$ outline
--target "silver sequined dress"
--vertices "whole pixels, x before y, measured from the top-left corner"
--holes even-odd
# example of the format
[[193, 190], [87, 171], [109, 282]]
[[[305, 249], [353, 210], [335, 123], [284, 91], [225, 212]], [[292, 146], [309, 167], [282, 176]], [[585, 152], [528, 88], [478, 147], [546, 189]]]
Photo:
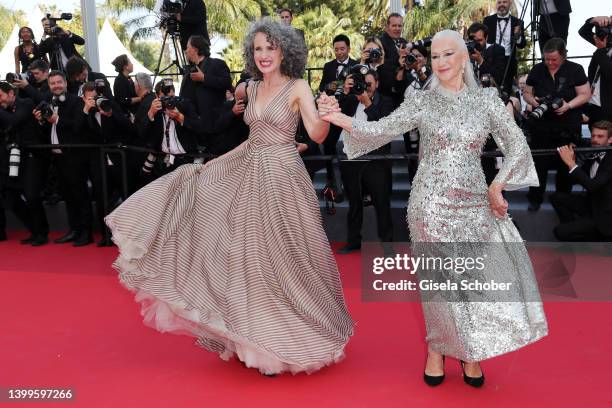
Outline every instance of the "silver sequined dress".
[[479, 361], [518, 349], [547, 335], [547, 324], [530, 260], [522, 239], [510, 218], [497, 219], [490, 210], [486, 183], [480, 160], [481, 149], [490, 133], [505, 156], [495, 181], [505, 183], [506, 191], [539, 184], [531, 155], [523, 134], [503, 105], [494, 89], [470, 89], [466, 87], [455, 94], [442, 88], [423, 91], [409, 91], [403, 104], [390, 115], [376, 122], [354, 121], [352, 133], [345, 139], [345, 148], [349, 159], [356, 158], [389, 142], [399, 135], [417, 127], [421, 136], [421, 159], [413, 184], [408, 206], [407, 219], [412, 243], [496, 243], [505, 253], [496, 263], [483, 272], [489, 280], [511, 276], [517, 284], [516, 300], [504, 302], [422, 302], [427, 331], [427, 341], [431, 349], [466, 361]]

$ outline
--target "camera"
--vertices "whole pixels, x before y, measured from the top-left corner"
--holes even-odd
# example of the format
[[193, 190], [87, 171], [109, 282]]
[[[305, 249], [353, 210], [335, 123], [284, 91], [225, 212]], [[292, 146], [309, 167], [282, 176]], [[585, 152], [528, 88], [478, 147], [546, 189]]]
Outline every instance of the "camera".
[[431, 46], [432, 42], [432, 37], [427, 37], [420, 40], [416, 40], [410, 43], [412, 48], [417, 47], [424, 47], [426, 48]]
[[185, 70], [187, 74], [196, 73], [198, 72], [198, 66], [195, 64], [190, 64], [185, 66]]
[[8, 72], [10, 73], [7, 73], [5, 78], [6, 82], [13, 84], [16, 80], [25, 80], [29, 82], [27, 83], [32, 83], [33, 79], [33, 78], [30, 72], [20, 73], [14, 73]]
[[407, 56], [406, 54], [404, 61], [405, 65], [409, 66], [416, 63], [417, 62], [417, 58], [412, 54], [408, 54]]
[[99, 110], [108, 113], [112, 111], [112, 108], [111, 101], [103, 96], [104, 95], [98, 95], [95, 100], [97, 109]]
[[156, 158], [155, 154], [151, 153], [149, 153], [141, 169], [141, 172], [145, 175], [150, 175], [152, 172], [155, 165], [156, 159]]
[[[354, 95], [360, 95], [364, 93], [367, 87], [367, 85], [365, 81], [365, 77], [369, 70], [369, 68], [367, 65], [357, 64], [350, 67], [345, 67], [340, 74], [339, 78], [342, 78], [342, 80], [346, 80], [349, 75], [351, 75], [354, 83], [351, 89], [350, 93]], [[336, 92], [336, 94], [343, 91], [339, 88]]]
[[381, 49], [377, 48], [372, 48], [374, 49], [370, 49], [369, 57], [367, 58], [366, 63], [375, 63], [379, 62], [382, 58], [382, 53]]
[[595, 25], [595, 34], [602, 42], [607, 36], [607, 47], [612, 47], [612, 26], [610, 26], [600, 27], [599, 25]]
[[555, 110], [559, 108], [563, 105], [563, 99], [559, 97], [553, 97], [549, 95], [540, 100], [540, 104], [530, 113], [529, 117], [535, 119], [541, 119], [547, 111], [551, 110], [549, 109]]
[[105, 79], [97, 79], [94, 81], [95, 85], [95, 89], [98, 96], [101, 96], [105, 94], [107, 90], [107, 86], [105, 81], [103, 80]]
[[172, 110], [176, 108], [180, 108], [181, 105], [183, 101], [183, 98], [178, 96], [169, 96], [163, 95], [165, 96], [160, 97], [161, 107], [162, 105], [162, 110]]
[[489, 74], [482, 74], [480, 78], [480, 82], [482, 87], [484, 88], [493, 87], [497, 87], [497, 86], [493, 77]]
[[41, 101], [35, 108], [35, 110], [37, 110], [41, 112], [41, 117], [46, 120], [52, 117], [54, 113], [53, 105], [45, 101]]
[[160, 28], [166, 29], [166, 32], [172, 35], [180, 35], [180, 23], [176, 16], [182, 12], [184, 8], [183, 0], [163, 0], [160, 11], [161, 13]]
[[470, 41], [466, 41], [465, 44], [467, 48], [469, 54], [473, 54], [475, 51], [480, 49], [480, 48], [479, 44], [475, 41], [473, 40], [468, 40]]
[[50, 14], [46, 14], [46, 19], [49, 21], [49, 25], [45, 32], [52, 37], [58, 37], [62, 35], [63, 31], [61, 27], [57, 26], [57, 22], [62, 20], [66, 21], [70, 21], [73, 17], [71, 13], [63, 13], [58, 17], [54, 17]]
[[14, 143], [11, 144], [6, 147], [9, 151], [9, 177], [18, 177], [19, 173], [20, 159], [20, 150], [18, 145]]

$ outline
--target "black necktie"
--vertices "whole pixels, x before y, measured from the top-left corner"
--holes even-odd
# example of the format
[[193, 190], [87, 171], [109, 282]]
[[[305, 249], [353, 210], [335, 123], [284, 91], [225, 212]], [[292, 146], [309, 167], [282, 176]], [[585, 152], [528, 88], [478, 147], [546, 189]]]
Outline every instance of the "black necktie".
[[498, 17], [498, 20], [508, 21], [509, 19], [509, 17]]

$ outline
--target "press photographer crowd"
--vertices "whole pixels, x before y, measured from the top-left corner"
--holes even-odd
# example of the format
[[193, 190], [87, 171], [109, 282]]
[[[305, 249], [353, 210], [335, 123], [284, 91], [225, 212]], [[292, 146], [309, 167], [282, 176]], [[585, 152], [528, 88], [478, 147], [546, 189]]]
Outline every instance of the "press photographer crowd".
[[[15, 70], [0, 83], [0, 196], [0, 240], [6, 240], [6, 210], [10, 210], [31, 234], [20, 243], [38, 247], [49, 243], [49, 226], [45, 207], [64, 200], [68, 223], [65, 233], [53, 242], [77, 247], [92, 244], [94, 226], [101, 228], [99, 246], [113, 245], [103, 219], [119, 202], [146, 184], [188, 163], [201, 163], [230, 151], [248, 139], [249, 129], [242, 119], [248, 102], [247, 92], [251, 79], [243, 72], [235, 85], [226, 62], [211, 55], [204, 2], [191, 2], [192, 9], [178, 7], [164, 23], [184, 54], [185, 66], [179, 88], [177, 79], [133, 72], [133, 64], [126, 55], [118, 55], [112, 62], [117, 72], [112, 88], [104, 74], [94, 72], [74, 46], [85, 44], [86, 39], [61, 27], [61, 22], [72, 17], [68, 14], [43, 18], [44, 38], [38, 43], [31, 28], [21, 27], [15, 54]], [[532, 150], [553, 149], [553, 154], [534, 155], [540, 186], [528, 188], [529, 212], [539, 211], [544, 199], [549, 170], [556, 170], [555, 190], [549, 199], [560, 220], [553, 233], [559, 241], [612, 241], [612, 152], [601, 149], [612, 145], [612, 17], [601, 16], [589, 18], [576, 34], [568, 31], [571, 8], [568, 0], [542, 1], [546, 8], [539, 8], [538, 42], [543, 58], [527, 72], [519, 72], [518, 50], [527, 46], [525, 22], [510, 13], [511, 0], [498, 0], [496, 13], [468, 26], [465, 39], [474, 71], [483, 87], [497, 87], [501, 99], [522, 129]], [[383, 34], [365, 39], [357, 60], [351, 58], [351, 42], [348, 35], [338, 34], [329, 45], [336, 57], [325, 64], [318, 92], [337, 97], [343, 113], [358, 119], [378, 120], [402, 105], [407, 89], [426, 90], [431, 82], [429, 39], [407, 39], [403, 37], [404, 17], [395, 13], [388, 16]], [[338, 250], [340, 254], [360, 250], [364, 206], [374, 205], [378, 236], [383, 243], [393, 241], [391, 205], [392, 190], [392, 160], [343, 160], [343, 129], [333, 126], [321, 146], [311, 141], [302, 126], [296, 135], [296, 149], [305, 157], [323, 154], [338, 157], [339, 178], [333, 161], [305, 160], [311, 177], [324, 169], [328, 180], [322, 195], [333, 204], [344, 198], [349, 202], [346, 245]], [[587, 71], [567, 57], [566, 36], [578, 34], [596, 47]], [[402, 135], [406, 153], [415, 153], [407, 162], [410, 181], [418, 169], [419, 131], [412, 131]], [[482, 163], [487, 182], [493, 181], [502, 158], [484, 154]], [[294, 16], [290, 9], [279, 10], [281, 20], [290, 25]], [[386, 155], [392, 151], [389, 143], [369, 155]], [[591, 138], [583, 139], [582, 124], [588, 124]], [[492, 137], [484, 150], [497, 150]], [[593, 147], [585, 153], [577, 154], [575, 148]]]

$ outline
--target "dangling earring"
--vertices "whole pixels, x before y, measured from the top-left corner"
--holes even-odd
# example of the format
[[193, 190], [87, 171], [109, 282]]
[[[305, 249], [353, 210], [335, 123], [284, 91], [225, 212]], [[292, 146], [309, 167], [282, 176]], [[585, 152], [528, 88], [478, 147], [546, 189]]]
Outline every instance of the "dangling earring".
[[464, 77], [466, 64], [465, 61], [462, 66], [461, 72], [461, 76]]

